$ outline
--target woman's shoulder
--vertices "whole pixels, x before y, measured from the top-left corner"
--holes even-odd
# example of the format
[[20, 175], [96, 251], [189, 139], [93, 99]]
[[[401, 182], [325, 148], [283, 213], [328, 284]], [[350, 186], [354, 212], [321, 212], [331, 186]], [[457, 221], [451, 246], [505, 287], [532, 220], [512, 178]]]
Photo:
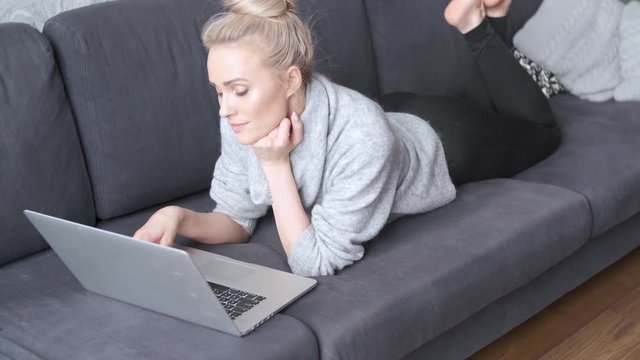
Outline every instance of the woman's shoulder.
[[378, 104], [374, 100], [355, 90], [336, 82], [321, 74], [316, 74], [314, 77], [314, 81], [320, 82], [327, 90], [331, 96], [331, 91], [338, 101], [337, 105], [340, 106], [340, 110], [352, 110], [355, 108], [344, 106], [347, 105], [351, 105], [365, 108], [369, 108], [373, 111], [381, 110]]
[[355, 90], [342, 85], [335, 82], [322, 75], [316, 75], [315, 79], [321, 83], [327, 92], [329, 103], [329, 109], [333, 116], [333, 121], [335, 126], [342, 126], [352, 128], [358, 128], [362, 131], [374, 131], [387, 130], [386, 121], [387, 123], [386, 114], [376, 102], [363, 94]]
[[397, 145], [397, 139], [388, 121], [386, 114], [376, 102], [362, 94], [354, 90], [336, 83], [324, 77], [314, 79], [322, 84], [322, 88], [326, 91], [328, 113], [327, 145], [337, 153], [349, 156], [353, 155], [356, 148], [358, 153], [365, 152], [371, 152], [391, 154]]

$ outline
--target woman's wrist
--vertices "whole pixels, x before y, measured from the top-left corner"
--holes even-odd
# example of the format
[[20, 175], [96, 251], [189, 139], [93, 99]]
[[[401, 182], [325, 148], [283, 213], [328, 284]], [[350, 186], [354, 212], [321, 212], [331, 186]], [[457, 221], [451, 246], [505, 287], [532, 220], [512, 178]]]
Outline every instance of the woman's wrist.
[[175, 221], [176, 229], [179, 234], [181, 232], [181, 228], [184, 222], [187, 210], [178, 206], [172, 205], [171, 206], [167, 206], [164, 210], [170, 213], [170, 215]]
[[282, 160], [276, 161], [265, 161], [260, 164], [268, 181], [270, 177], [280, 176], [284, 173], [291, 172], [291, 168], [290, 163], [288, 155], [287, 158]]
[[291, 255], [294, 243], [309, 225], [310, 220], [303, 207], [289, 160], [286, 162], [276, 162], [268, 164], [263, 164], [263, 170], [267, 179], [271, 196], [272, 206], [274, 213], [277, 228], [282, 244], [287, 256]]

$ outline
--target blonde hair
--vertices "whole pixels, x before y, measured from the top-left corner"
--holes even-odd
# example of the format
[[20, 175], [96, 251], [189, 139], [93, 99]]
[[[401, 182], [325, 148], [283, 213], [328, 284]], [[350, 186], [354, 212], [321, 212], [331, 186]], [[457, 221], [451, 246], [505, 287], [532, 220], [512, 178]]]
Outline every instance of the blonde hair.
[[309, 28], [296, 14], [294, 0], [222, 0], [227, 12], [213, 16], [205, 25], [202, 32], [202, 39], [204, 46], [208, 49], [215, 45], [235, 42], [247, 38], [254, 38], [265, 51], [267, 65], [274, 69], [283, 71], [292, 66], [296, 66], [300, 69], [305, 86], [310, 83], [313, 71], [313, 50], [314, 46]]

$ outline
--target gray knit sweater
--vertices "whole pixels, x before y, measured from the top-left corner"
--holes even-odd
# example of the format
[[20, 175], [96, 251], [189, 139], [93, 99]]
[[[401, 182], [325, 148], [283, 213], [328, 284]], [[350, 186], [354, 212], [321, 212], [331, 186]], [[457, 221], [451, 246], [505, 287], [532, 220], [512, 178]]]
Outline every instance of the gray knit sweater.
[[[306, 106], [300, 117], [304, 125], [304, 139], [290, 154], [291, 166], [303, 205], [310, 217], [311, 224], [296, 241], [288, 261], [293, 272], [305, 276], [329, 275], [362, 258], [364, 254], [363, 244], [375, 237], [389, 220], [401, 215], [425, 212], [443, 206], [455, 198], [456, 191], [450, 180], [441, 141], [426, 121], [409, 114], [386, 113], [373, 101], [355, 91], [338, 85], [317, 74], [307, 89]], [[238, 144], [226, 119], [221, 119], [222, 152], [215, 166], [210, 194], [217, 204], [215, 211], [225, 213], [252, 235], [257, 219], [266, 213], [271, 203], [267, 181], [258, 160], [250, 146]]]

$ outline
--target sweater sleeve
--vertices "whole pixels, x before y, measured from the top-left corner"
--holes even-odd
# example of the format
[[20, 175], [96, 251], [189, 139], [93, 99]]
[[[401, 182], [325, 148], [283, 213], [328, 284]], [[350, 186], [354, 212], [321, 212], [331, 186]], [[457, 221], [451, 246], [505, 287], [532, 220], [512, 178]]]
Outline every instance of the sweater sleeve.
[[210, 191], [210, 197], [216, 202], [216, 206], [213, 211], [225, 214], [242, 227], [249, 235], [253, 234], [258, 218], [262, 217], [268, 210], [268, 206], [255, 204], [251, 199], [248, 180], [246, 160], [242, 156], [243, 150], [239, 144], [233, 138], [233, 134], [228, 125], [223, 119], [220, 126], [221, 130], [221, 142], [222, 144], [221, 153], [215, 165]]
[[329, 183], [321, 198], [311, 210], [311, 224], [296, 241], [288, 261], [293, 273], [307, 276], [330, 275], [362, 258], [364, 254], [363, 244], [376, 236], [386, 223], [393, 205], [399, 171], [394, 158], [397, 154], [397, 141], [391, 134], [367, 141], [357, 140], [361, 145], [357, 148], [345, 148], [343, 153], [338, 154], [336, 164], [332, 166]]

